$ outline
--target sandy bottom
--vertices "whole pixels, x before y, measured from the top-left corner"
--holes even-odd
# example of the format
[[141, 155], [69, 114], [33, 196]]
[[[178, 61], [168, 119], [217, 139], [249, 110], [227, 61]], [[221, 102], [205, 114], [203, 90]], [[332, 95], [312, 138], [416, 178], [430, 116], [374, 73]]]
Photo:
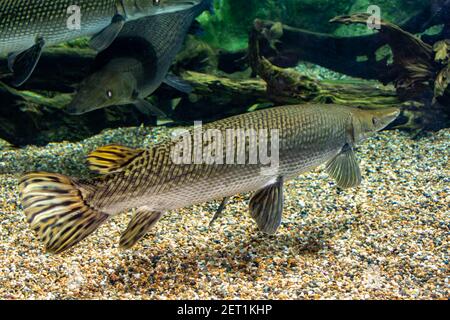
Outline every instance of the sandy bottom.
[[289, 181], [285, 188], [286, 200], [283, 224], [276, 236], [265, 236], [259, 232], [247, 213], [249, 195], [241, 195], [234, 198], [222, 219], [211, 228], [207, 225], [219, 203], [206, 204], [168, 213], [150, 234], [130, 251], [118, 250], [118, 241], [130, 218], [130, 213], [113, 218], [97, 232], [75, 248], [60, 256], [47, 255], [24, 219], [17, 193], [17, 177], [20, 172], [32, 170], [48, 170], [84, 176], [86, 172], [81, 158], [97, 145], [119, 142], [131, 145], [150, 145], [167, 133], [162, 129], [135, 128], [110, 131], [81, 143], [52, 144], [44, 148], [31, 147], [19, 150], [2, 150], [0, 161], [0, 299], [17, 299], [22, 298], [45, 299], [99, 298], [116, 299], [343, 299], [370, 298], [411, 299], [415, 298], [438, 299], [449, 298], [450, 182], [449, 154], [450, 146], [450, 129], [413, 140], [409, 134], [395, 131], [382, 133], [362, 145], [358, 152], [364, 179], [362, 187], [341, 192], [322, 170]]

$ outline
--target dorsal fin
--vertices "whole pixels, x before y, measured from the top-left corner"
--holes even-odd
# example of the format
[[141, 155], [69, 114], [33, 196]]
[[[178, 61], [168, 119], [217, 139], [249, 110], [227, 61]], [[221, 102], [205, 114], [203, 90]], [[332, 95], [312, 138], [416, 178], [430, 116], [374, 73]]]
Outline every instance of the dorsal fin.
[[99, 174], [108, 174], [116, 172], [119, 172], [137, 157], [145, 151], [141, 149], [134, 149], [118, 145], [107, 145], [99, 148], [88, 155], [87, 159], [90, 170]]

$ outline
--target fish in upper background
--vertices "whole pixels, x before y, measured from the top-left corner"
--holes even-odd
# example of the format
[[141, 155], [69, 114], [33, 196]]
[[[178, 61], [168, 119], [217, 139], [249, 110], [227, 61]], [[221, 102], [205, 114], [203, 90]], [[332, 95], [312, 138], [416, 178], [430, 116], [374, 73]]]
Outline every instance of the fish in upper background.
[[[120, 32], [126, 22], [147, 16], [187, 9], [201, 0], [65, 0], [0, 0], [0, 55], [8, 55], [8, 66], [14, 74], [13, 85], [19, 86], [26, 82], [34, 70], [39, 60], [44, 47], [58, 44], [84, 36], [94, 35], [91, 41], [91, 47], [99, 51], [109, 46]], [[71, 15], [79, 13], [79, 27], [70, 25]], [[152, 32], [159, 32], [159, 30], [152, 30]]]
[[[152, 228], [165, 212], [242, 193], [256, 191], [250, 201], [250, 213], [262, 231], [273, 235], [281, 224], [283, 208], [283, 186], [284, 182], [325, 163], [327, 172], [341, 188], [357, 187], [361, 182], [361, 174], [354, 148], [371, 135], [389, 125], [400, 114], [398, 109], [372, 111], [334, 105], [314, 105], [281, 106], [232, 117], [205, 125], [202, 132], [213, 129], [224, 141], [215, 151], [217, 158], [212, 162], [194, 161], [199, 155], [193, 152], [182, 153], [189, 161], [178, 164], [172, 155], [177, 153], [179, 141], [167, 141], [147, 150], [137, 150], [115, 145], [100, 148], [87, 156], [90, 169], [103, 175], [91, 181], [83, 181], [54, 173], [30, 173], [23, 176], [19, 183], [20, 196], [27, 220], [37, 233], [49, 252], [60, 253], [75, 245], [97, 229], [100, 225], [111, 217], [137, 207], [136, 212], [120, 240], [121, 248], [130, 248]], [[276, 166], [267, 168], [267, 164], [252, 162], [248, 152], [245, 162], [232, 164], [228, 161], [231, 154], [235, 155], [250, 145], [251, 134], [238, 134], [229, 142], [229, 129], [253, 131], [253, 138], [264, 130], [270, 134], [266, 140], [257, 139], [254, 145], [262, 148], [269, 142], [272, 151], [275, 143], [273, 130], [278, 130], [279, 142], [276, 146], [280, 155]], [[194, 128], [185, 135], [193, 141], [198, 133]], [[196, 145], [191, 145], [185, 150], [195, 150]], [[205, 141], [204, 146], [209, 146], [210, 142]]]
[[151, 95], [163, 82], [183, 92], [189, 92], [193, 89], [187, 83], [168, 73], [170, 68], [178, 53], [181, 49], [188, 32], [192, 27], [196, 18], [203, 12], [207, 10], [212, 11], [213, 0], [203, 0], [191, 8], [176, 12], [143, 18], [126, 24], [116, 41], [106, 50], [98, 55], [94, 64], [93, 73], [82, 82], [76, 95], [66, 109], [68, 113], [78, 115], [110, 106], [133, 104], [143, 113], [166, 117], [164, 113], [144, 99]]

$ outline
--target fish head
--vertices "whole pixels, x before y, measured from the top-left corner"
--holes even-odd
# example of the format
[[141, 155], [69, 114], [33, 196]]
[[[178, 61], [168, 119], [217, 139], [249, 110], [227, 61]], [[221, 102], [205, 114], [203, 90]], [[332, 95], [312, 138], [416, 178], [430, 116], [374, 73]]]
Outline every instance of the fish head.
[[134, 97], [137, 91], [137, 83], [135, 78], [129, 73], [124, 73], [112, 72], [107, 70], [103, 70], [93, 74], [84, 80], [81, 84], [77, 93], [69, 105], [67, 106], [65, 111], [70, 114], [77, 115], [84, 114], [95, 110], [117, 105], [123, 105], [130, 104], [134, 101]]
[[395, 120], [400, 114], [400, 109], [396, 108], [387, 108], [385, 109], [376, 110], [372, 110], [356, 109], [352, 110], [352, 120], [353, 136], [356, 143], [360, 142], [365, 140], [375, 133], [380, 131], [384, 129]]
[[126, 15], [129, 20], [133, 20], [141, 18], [147, 16], [176, 12], [184, 10], [189, 9], [198, 4], [204, 0], [123, 0], [122, 2]]

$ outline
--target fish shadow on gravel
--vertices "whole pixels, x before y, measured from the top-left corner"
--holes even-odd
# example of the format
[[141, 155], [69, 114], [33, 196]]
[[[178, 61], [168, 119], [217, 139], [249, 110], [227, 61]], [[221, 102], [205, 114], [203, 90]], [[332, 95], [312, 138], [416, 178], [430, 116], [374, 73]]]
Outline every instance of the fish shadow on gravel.
[[[333, 251], [333, 238], [344, 233], [354, 224], [358, 224], [358, 218], [336, 218], [329, 222], [323, 223], [318, 222], [302, 230], [300, 226], [284, 226], [288, 228], [288, 232], [273, 236], [268, 236], [254, 230], [256, 233], [243, 239], [239, 237], [231, 238], [229, 242], [208, 246], [195, 244], [186, 247], [182, 254], [173, 253], [168, 257], [163, 251], [159, 251], [155, 256], [144, 257], [139, 253], [133, 254], [126, 259], [125, 268], [121, 272], [128, 272], [129, 276], [136, 270], [145, 270], [149, 282], [145, 284], [150, 287], [159, 281], [170, 279], [174, 281], [180, 281], [180, 276], [184, 279], [195, 279], [199, 274], [216, 271], [221, 272], [241, 272], [251, 281], [262, 272], [261, 267], [270, 265], [285, 268], [291, 267], [288, 259], [300, 256], [306, 256], [316, 257], [320, 256], [322, 251]], [[277, 260], [273, 257], [283, 257]]]

